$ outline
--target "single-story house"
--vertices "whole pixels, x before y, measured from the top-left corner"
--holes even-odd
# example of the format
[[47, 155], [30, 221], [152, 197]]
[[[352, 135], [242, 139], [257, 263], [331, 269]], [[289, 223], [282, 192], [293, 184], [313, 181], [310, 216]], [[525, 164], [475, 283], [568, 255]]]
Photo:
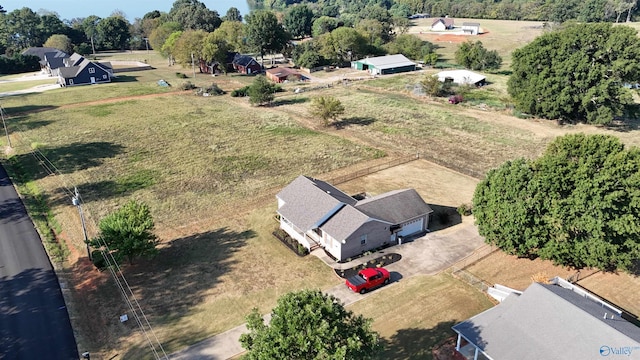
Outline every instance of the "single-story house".
[[529, 360], [599, 359], [609, 356], [623, 358], [636, 358], [640, 353], [640, 327], [632, 323], [626, 313], [584, 289], [563, 279], [556, 277], [548, 284], [534, 283], [522, 292], [514, 292], [509, 295], [498, 305], [451, 327], [458, 335], [456, 350], [467, 359], [512, 360], [510, 359]]
[[446, 71], [442, 71], [436, 74], [439, 81], [444, 82], [452, 82], [459, 85], [472, 85], [481, 86], [486, 83], [486, 76], [467, 70], [448, 70]]
[[454, 19], [452, 18], [446, 17], [444, 18], [439, 18], [434, 20], [431, 26], [431, 30], [434, 31], [442, 31], [449, 30], [454, 28]]
[[348, 195], [326, 182], [304, 176], [299, 176], [276, 195], [280, 220], [280, 227], [310, 251], [321, 246], [337, 260], [341, 261], [382, 246], [401, 242], [403, 237], [422, 233], [428, 229], [430, 215], [433, 211], [414, 189], [397, 190], [369, 198], [358, 200]]
[[416, 71], [416, 63], [408, 59], [403, 54], [397, 54], [391, 55], [377, 57], [367, 58], [355, 61], [352, 61], [351, 66], [353, 69], [360, 70], [368, 70], [373, 75], [378, 75], [391, 74], [412, 71]]
[[307, 80], [307, 78], [294, 69], [285, 67], [274, 67], [276, 68], [267, 69], [265, 72], [267, 78], [277, 83], [281, 83], [293, 79], [299, 81], [303, 81]]
[[227, 54], [224, 66], [224, 70], [221, 65], [218, 61], [208, 62], [202, 59], [199, 60], [199, 69], [201, 73], [210, 74], [215, 74], [224, 72], [225, 68], [227, 72], [234, 70], [233, 63], [234, 58], [239, 53], [235, 52], [227, 52]]
[[232, 63], [234, 70], [240, 73], [245, 74], [253, 74], [262, 72], [262, 67], [253, 57], [246, 55], [236, 54], [234, 58]]
[[479, 23], [469, 22], [463, 22], [462, 26], [462, 30], [464, 34], [473, 35], [478, 35], [480, 32], [480, 25]]
[[110, 82], [113, 75], [112, 69], [109, 63], [97, 63], [83, 58], [77, 65], [61, 67], [57, 69], [58, 83], [62, 86], [69, 86], [93, 84]]

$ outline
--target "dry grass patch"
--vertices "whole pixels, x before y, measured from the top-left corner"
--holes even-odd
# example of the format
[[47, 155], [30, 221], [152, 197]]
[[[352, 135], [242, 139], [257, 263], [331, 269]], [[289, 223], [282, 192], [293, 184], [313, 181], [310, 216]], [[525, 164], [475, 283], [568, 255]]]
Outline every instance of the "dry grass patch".
[[388, 288], [349, 306], [350, 310], [374, 319], [373, 329], [379, 332], [384, 339], [386, 348], [380, 359], [431, 359], [431, 350], [434, 345], [453, 334], [451, 327], [456, 323], [479, 313], [494, 305], [484, 294], [447, 274], [442, 273], [433, 277], [423, 276], [415, 276], [392, 285]]

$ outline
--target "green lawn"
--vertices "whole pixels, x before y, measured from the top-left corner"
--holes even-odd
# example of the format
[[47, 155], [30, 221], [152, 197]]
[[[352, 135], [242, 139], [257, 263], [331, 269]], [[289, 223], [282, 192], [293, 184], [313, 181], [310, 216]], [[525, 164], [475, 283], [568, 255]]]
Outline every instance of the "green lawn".
[[22, 81], [0, 82], [0, 93], [29, 89], [41, 85], [48, 85], [56, 83], [57, 78], [51, 78], [44, 80]]

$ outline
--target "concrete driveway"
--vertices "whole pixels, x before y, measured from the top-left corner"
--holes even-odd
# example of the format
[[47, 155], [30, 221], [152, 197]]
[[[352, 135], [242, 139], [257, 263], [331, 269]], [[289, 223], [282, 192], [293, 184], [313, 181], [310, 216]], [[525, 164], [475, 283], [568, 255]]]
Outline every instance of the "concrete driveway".
[[[332, 295], [341, 300], [346, 305], [350, 305], [375, 293], [383, 291], [393, 291], [394, 284], [405, 279], [417, 274], [434, 275], [465, 257], [485, 243], [473, 223], [468, 221], [445, 230], [427, 234], [410, 242], [386, 249], [359, 260], [361, 263], [371, 258], [379, 256], [383, 253], [397, 253], [403, 255], [401, 260], [386, 267], [391, 273], [392, 283], [363, 295], [355, 293], [342, 284], [338, 285], [326, 290], [325, 293]], [[183, 350], [170, 355], [170, 359], [215, 360], [223, 360], [231, 358], [243, 352], [239, 342], [240, 335], [247, 331], [245, 324], [214, 336]], [[312, 253], [329, 265], [335, 267], [343, 264], [332, 263], [328, 257], [322, 256], [324, 251]], [[269, 313], [264, 318], [268, 319]], [[356, 260], [348, 265], [352, 265]]]

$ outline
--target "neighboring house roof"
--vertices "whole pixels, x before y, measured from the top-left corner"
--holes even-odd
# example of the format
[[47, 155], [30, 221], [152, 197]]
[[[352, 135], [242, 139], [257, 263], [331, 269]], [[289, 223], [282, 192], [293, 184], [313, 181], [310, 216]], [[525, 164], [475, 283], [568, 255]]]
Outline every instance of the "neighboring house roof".
[[77, 53], [75, 53], [73, 54], [64, 60], [64, 64], [69, 67], [74, 66], [80, 65], [80, 64], [85, 58], [81, 55]]
[[480, 23], [469, 22], [465, 22], [461, 25], [464, 27], [479, 27], [480, 25]]
[[233, 63], [242, 66], [246, 66], [250, 65], [251, 62], [255, 62], [257, 65], [257, 63], [253, 57], [246, 55], [236, 54], [233, 59]]
[[452, 18], [438, 18], [432, 23], [432, 27], [436, 25], [436, 24], [440, 22], [444, 24], [446, 28], [451, 27], [454, 25], [454, 19]]
[[454, 83], [461, 84], [475, 84], [479, 82], [483, 81], [487, 78], [480, 74], [467, 70], [449, 70], [437, 73], [438, 79], [443, 82], [448, 78], [452, 79]]
[[60, 50], [50, 47], [31, 47], [26, 49], [20, 54], [25, 55], [32, 55], [37, 56], [42, 60], [44, 60], [44, 56], [46, 53], [60, 51]]
[[585, 296], [586, 292], [574, 290], [557, 285], [533, 283], [521, 295], [511, 294], [499, 305], [454, 326], [454, 330], [493, 359], [514, 359], [531, 360], [544, 358], [549, 360], [570, 358], [579, 359], [589, 359], [600, 358], [601, 347], [606, 346], [640, 346], [640, 328], [620, 317], [609, 304], [593, 296]]
[[284, 67], [277, 67], [266, 70], [266, 73], [268, 73], [279, 78], [286, 78], [292, 75], [297, 76], [301, 75], [298, 72], [292, 69]]
[[354, 207], [371, 217], [387, 221], [394, 224], [398, 224], [434, 211], [429, 206], [414, 189], [405, 189], [403, 190], [397, 190], [385, 193], [374, 197], [361, 200]]
[[366, 58], [358, 61], [371, 65], [376, 68], [381, 69], [396, 68], [406, 66], [417, 65], [402, 54], [396, 54], [394, 55], [390, 55], [378, 57]]
[[326, 182], [304, 176], [300, 176], [291, 183], [275, 196], [285, 203], [279, 208], [278, 212], [297, 227], [304, 232], [319, 227], [336, 239], [345, 239], [366, 222], [374, 220], [392, 225], [399, 224], [430, 213], [433, 211], [424, 201], [415, 190], [411, 189], [393, 191], [368, 199], [358, 201]]
[[303, 231], [307, 231], [319, 226], [323, 222], [327, 220], [326, 216], [334, 214], [336, 212], [346, 204], [354, 205], [356, 200], [331, 185], [323, 181], [304, 176], [300, 176], [291, 183], [276, 195], [276, 196], [284, 201], [285, 205], [278, 210], [280, 214], [290, 221]]
[[53, 52], [48, 52], [44, 54], [44, 61], [43, 59], [44, 64], [49, 66], [50, 69], [57, 69], [57, 68], [65, 66], [64, 62], [64, 58], [65, 59], [69, 57], [69, 55], [61, 51], [57, 50]]

